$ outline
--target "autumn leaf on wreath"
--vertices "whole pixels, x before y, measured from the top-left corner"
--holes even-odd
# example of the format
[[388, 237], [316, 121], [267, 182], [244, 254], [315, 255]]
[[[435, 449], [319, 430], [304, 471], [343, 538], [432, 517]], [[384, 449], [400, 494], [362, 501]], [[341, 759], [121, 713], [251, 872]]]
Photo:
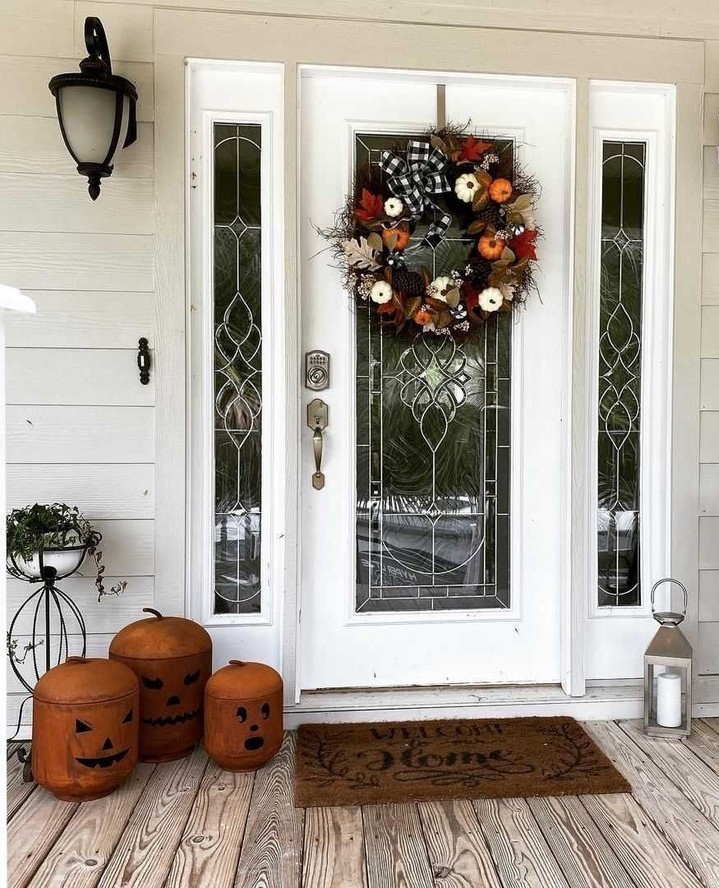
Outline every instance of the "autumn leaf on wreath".
[[379, 269], [381, 265], [377, 262], [376, 255], [377, 251], [372, 245], [368, 238], [360, 237], [359, 240], [351, 239], [342, 242], [342, 248], [346, 256], [349, 265], [357, 268], [361, 268], [374, 271]]
[[363, 187], [362, 196], [359, 208], [355, 209], [355, 214], [358, 219], [365, 221], [370, 221], [376, 218], [382, 214], [384, 202], [382, 196], [373, 194], [367, 189]]
[[475, 162], [481, 160], [481, 155], [492, 147], [492, 143], [478, 140], [470, 134], [463, 142], [460, 154], [458, 160], [460, 163], [464, 161]]
[[526, 259], [537, 260], [536, 247], [537, 230], [525, 230], [522, 234], [512, 239], [509, 244], [511, 249], [519, 259], [527, 258]]

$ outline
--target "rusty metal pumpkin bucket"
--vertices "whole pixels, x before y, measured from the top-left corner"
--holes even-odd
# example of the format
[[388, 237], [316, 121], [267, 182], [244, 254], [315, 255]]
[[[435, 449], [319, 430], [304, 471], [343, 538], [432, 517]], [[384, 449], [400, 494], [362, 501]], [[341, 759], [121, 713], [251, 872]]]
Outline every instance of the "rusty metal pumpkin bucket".
[[269, 666], [259, 663], [231, 660], [229, 664], [216, 672], [208, 682], [205, 691], [205, 733], [204, 744], [209, 756], [223, 768], [230, 771], [245, 771], [259, 768], [273, 757], [280, 748], [283, 737], [283, 685], [281, 676]]
[[34, 690], [33, 710], [32, 768], [35, 781], [63, 800], [84, 801], [100, 798], [115, 790], [132, 772], [138, 760], [139, 693], [137, 680], [133, 672], [124, 665], [107, 660], [73, 657], [51, 669], [39, 679]]
[[110, 658], [128, 666], [138, 677], [140, 694], [139, 761], [154, 762], [168, 761], [187, 756], [201, 739], [203, 732], [203, 698], [205, 685], [212, 671], [212, 641], [205, 629], [193, 621], [179, 617], [165, 617], [153, 608], [143, 608], [153, 616], [125, 626], [115, 637], [110, 646]]

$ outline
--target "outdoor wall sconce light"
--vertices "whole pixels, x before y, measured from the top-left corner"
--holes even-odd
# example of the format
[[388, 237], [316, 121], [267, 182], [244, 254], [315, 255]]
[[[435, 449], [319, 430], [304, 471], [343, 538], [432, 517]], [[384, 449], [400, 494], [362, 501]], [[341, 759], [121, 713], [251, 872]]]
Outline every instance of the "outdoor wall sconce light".
[[63, 139], [68, 150], [77, 164], [77, 172], [88, 178], [88, 191], [94, 201], [100, 195], [100, 180], [112, 174], [114, 161], [121, 148], [131, 145], [137, 138], [136, 113], [137, 92], [134, 85], [126, 78], [113, 74], [106, 35], [100, 19], [96, 17], [86, 17], [84, 33], [88, 57], [80, 61], [80, 71], [57, 75], [50, 80], [49, 88], [56, 100], [57, 114]]
[[[650, 736], [668, 738], [680, 738], [688, 736], [691, 732], [692, 696], [692, 648], [678, 626], [686, 616], [688, 600], [687, 590], [681, 582], [667, 577], [655, 583], [651, 591], [652, 616], [661, 626], [646, 650], [644, 658], [644, 732]], [[671, 611], [659, 612], [654, 611], [654, 600], [656, 589], [664, 583], [675, 584], [681, 588], [684, 598], [683, 611], [679, 613]]]

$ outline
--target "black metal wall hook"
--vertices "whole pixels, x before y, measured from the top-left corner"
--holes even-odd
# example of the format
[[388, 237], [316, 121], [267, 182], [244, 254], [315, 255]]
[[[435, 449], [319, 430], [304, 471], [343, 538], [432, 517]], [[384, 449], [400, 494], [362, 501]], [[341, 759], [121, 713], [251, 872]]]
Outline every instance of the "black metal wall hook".
[[147, 338], [143, 337], [139, 339], [138, 346], [137, 364], [138, 366], [141, 384], [146, 385], [150, 382], [150, 372], [152, 361]]

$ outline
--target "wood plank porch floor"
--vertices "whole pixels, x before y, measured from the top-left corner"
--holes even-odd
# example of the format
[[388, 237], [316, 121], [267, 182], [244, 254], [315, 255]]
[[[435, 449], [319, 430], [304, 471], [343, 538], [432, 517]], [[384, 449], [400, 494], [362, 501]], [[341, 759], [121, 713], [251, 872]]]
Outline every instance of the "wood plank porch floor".
[[133, 778], [111, 797], [81, 805], [57, 801], [46, 790], [22, 783], [20, 765], [8, 747], [8, 886], [87, 888], [94, 886], [249, 888], [484, 888], [604, 886], [610, 888], [717, 888], [719, 884], [719, 719], [697, 720], [693, 736], [680, 743], [645, 738], [636, 722], [587, 722], [586, 727], [631, 783], [633, 793], [620, 795], [468, 801], [300, 810], [292, 805], [292, 776], [295, 736], [290, 732], [277, 758], [256, 774], [232, 775], [217, 768], [200, 748], [188, 759], [163, 765], [139, 765]]

